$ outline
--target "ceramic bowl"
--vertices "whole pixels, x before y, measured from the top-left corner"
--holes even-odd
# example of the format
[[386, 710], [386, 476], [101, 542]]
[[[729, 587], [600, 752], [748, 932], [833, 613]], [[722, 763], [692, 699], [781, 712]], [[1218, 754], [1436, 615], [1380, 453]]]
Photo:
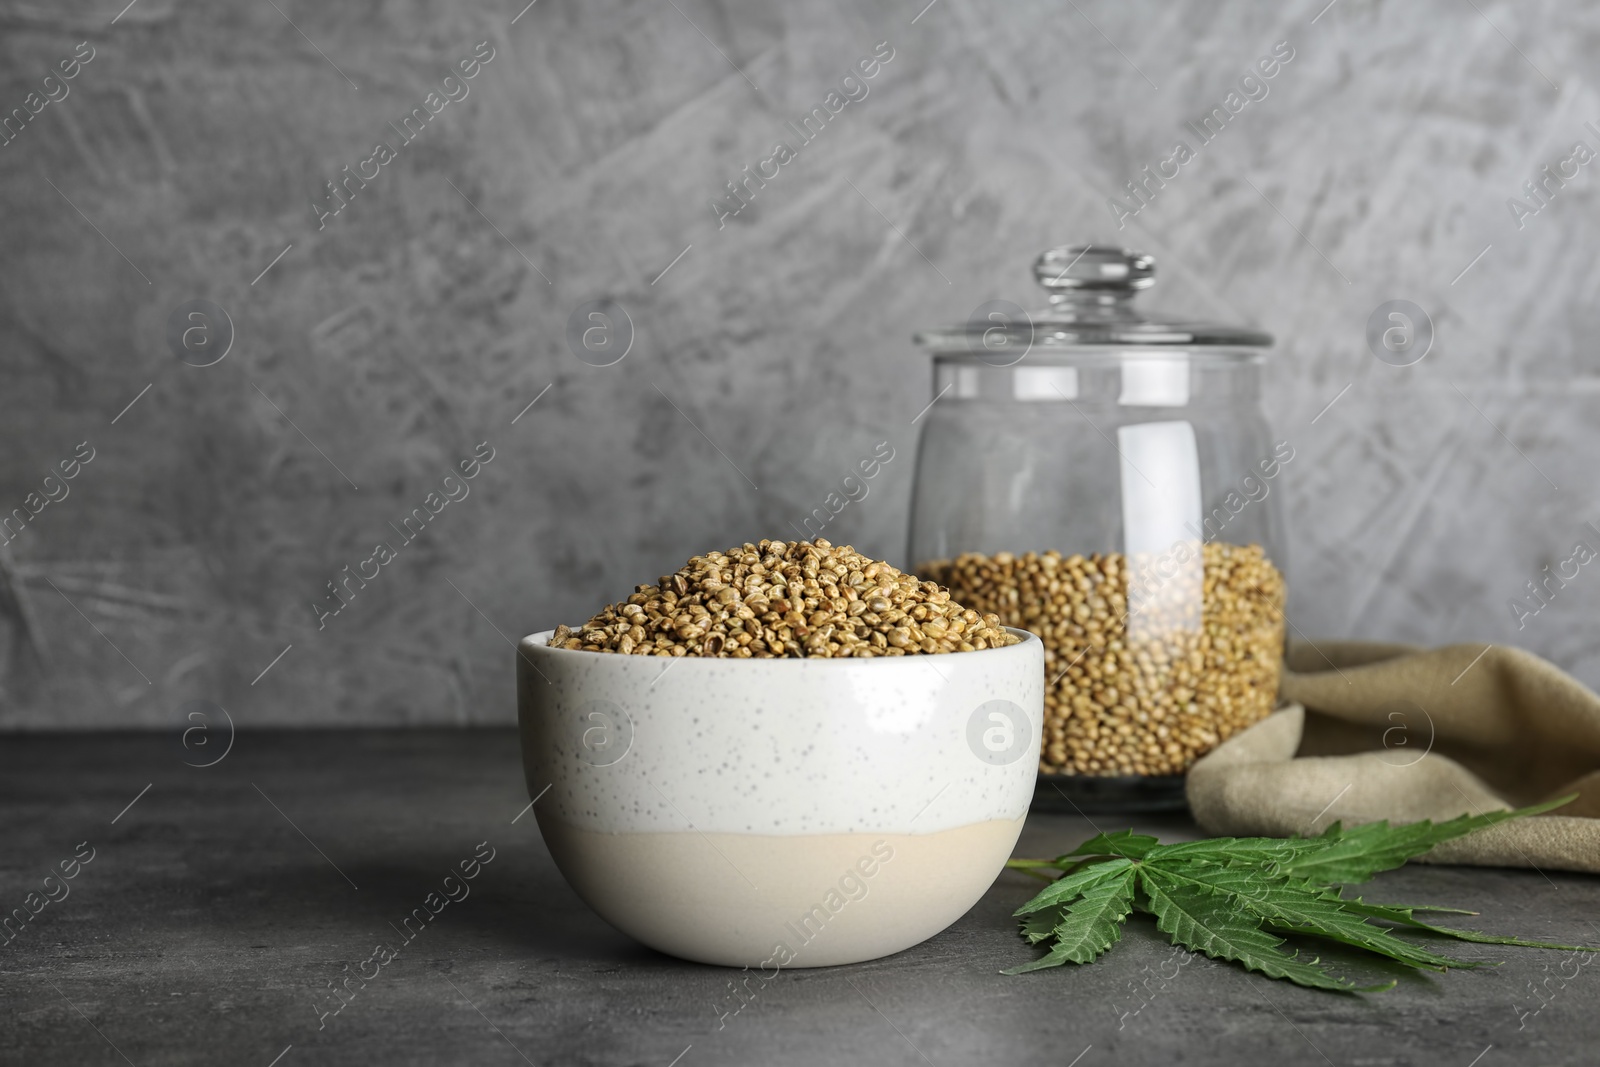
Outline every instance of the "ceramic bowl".
[[518, 647], [519, 724], [527, 786], [543, 837], [567, 882], [601, 917], [646, 945], [687, 960], [742, 967], [811, 967], [864, 961], [904, 950], [940, 932], [966, 912], [995, 880], [1016, 842], [1033, 793], [1042, 730], [1043, 654], [1039, 638], [1015, 629], [1021, 644], [975, 652], [862, 659], [770, 659], [666, 658], [550, 649], [548, 631], [523, 638]]

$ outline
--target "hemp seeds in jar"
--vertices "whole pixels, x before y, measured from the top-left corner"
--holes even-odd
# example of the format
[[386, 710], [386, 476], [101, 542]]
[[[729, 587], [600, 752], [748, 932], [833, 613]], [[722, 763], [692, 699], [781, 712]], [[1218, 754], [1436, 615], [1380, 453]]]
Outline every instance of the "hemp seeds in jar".
[[1259, 545], [1242, 546], [1213, 542], [1198, 547], [1203, 566], [1202, 587], [1156, 576], [1154, 560], [1131, 575], [1124, 554], [997, 553], [991, 557], [973, 553], [920, 565], [917, 573], [950, 589], [952, 595], [977, 611], [996, 614], [1003, 624], [1029, 630], [1043, 639], [1046, 670], [1045, 721], [1040, 770], [1047, 774], [1111, 776], [1161, 776], [1182, 774], [1201, 754], [1274, 710], [1284, 635], [1284, 581]]
[[1197, 758], [1275, 708], [1285, 629], [1285, 535], [1278, 491], [1295, 449], [1274, 437], [1261, 409], [1261, 369], [1272, 337], [1250, 327], [1153, 316], [1137, 308], [1136, 295], [1155, 283], [1155, 263], [1148, 255], [1111, 246], [1088, 245], [1049, 249], [1034, 263], [1033, 277], [1048, 292], [1048, 306], [1028, 310], [1002, 299], [981, 304], [966, 322], [930, 329], [915, 338], [933, 357], [932, 403], [921, 417], [907, 557], [920, 577], [943, 584], [962, 605], [1040, 635], [1046, 649], [1046, 709], [1036, 809], [1071, 811], [1161, 810], [1184, 806], [1183, 775]]

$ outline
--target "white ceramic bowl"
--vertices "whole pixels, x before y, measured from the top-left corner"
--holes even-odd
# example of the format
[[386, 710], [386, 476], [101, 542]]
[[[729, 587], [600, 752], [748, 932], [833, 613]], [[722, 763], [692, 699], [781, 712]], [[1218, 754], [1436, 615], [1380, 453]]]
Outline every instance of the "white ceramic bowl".
[[519, 723], [527, 785], [544, 838], [560, 870], [578, 894], [611, 924], [657, 950], [704, 963], [765, 968], [824, 966], [868, 960], [903, 950], [943, 930], [968, 910], [995, 880], [1015, 844], [1033, 792], [1042, 728], [1044, 655], [1038, 637], [1016, 630], [1020, 644], [968, 653], [858, 659], [769, 659], [665, 658], [551, 649], [548, 632], [525, 636], [518, 648]]

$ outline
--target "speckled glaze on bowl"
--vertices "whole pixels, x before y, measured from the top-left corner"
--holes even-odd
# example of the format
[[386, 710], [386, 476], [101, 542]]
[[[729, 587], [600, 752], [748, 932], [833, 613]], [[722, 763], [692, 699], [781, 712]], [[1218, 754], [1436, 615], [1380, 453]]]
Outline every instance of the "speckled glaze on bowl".
[[551, 649], [548, 631], [523, 638], [518, 649], [519, 718], [525, 775], [541, 831], [560, 870], [578, 894], [608, 922], [655, 949], [698, 962], [769, 969], [855, 963], [901, 951], [943, 930], [971, 907], [999, 874], [1017, 838], [1032, 796], [1042, 728], [1044, 655], [1039, 639], [1020, 630], [1020, 644], [975, 652], [862, 659], [674, 659]]

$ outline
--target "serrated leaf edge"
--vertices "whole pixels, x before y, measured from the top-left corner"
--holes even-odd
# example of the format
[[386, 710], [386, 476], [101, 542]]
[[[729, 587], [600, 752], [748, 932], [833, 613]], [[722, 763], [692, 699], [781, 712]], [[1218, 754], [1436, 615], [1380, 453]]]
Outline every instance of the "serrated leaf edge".
[[[1213, 930], [1184, 908], [1160, 882], [1160, 875], [1170, 873], [1147, 865], [1139, 870], [1140, 887], [1151, 904], [1150, 911], [1156, 916], [1157, 926], [1177, 944], [1213, 959], [1228, 960], [1265, 976], [1289, 981], [1300, 986], [1338, 992], [1377, 992], [1392, 988], [1395, 982], [1368, 987], [1358, 987], [1348, 979], [1331, 973], [1320, 967], [1320, 956], [1304, 961], [1297, 950], [1293, 955], [1279, 950], [1284, 941], [1257, 925], [1248, 929], [1273, 943], [1269, 946], [1255, 946], [1260, 952], [1272, 954], [1255, 956], [1242, 953], [1238, 950], [1252, 948], [1225, 941], [1226, 933]], [[1210, 936], [1208, 944], [1188, 944], [1170, 914], [1163, 914], [1159, 902], [1164, 898], [1169, 908]], [[1226, 902], [1223, 895], [1198, 887], [1196, 891]], [[1217, 943], [1234, 948], [1233, 954], [1214, 950]]]

